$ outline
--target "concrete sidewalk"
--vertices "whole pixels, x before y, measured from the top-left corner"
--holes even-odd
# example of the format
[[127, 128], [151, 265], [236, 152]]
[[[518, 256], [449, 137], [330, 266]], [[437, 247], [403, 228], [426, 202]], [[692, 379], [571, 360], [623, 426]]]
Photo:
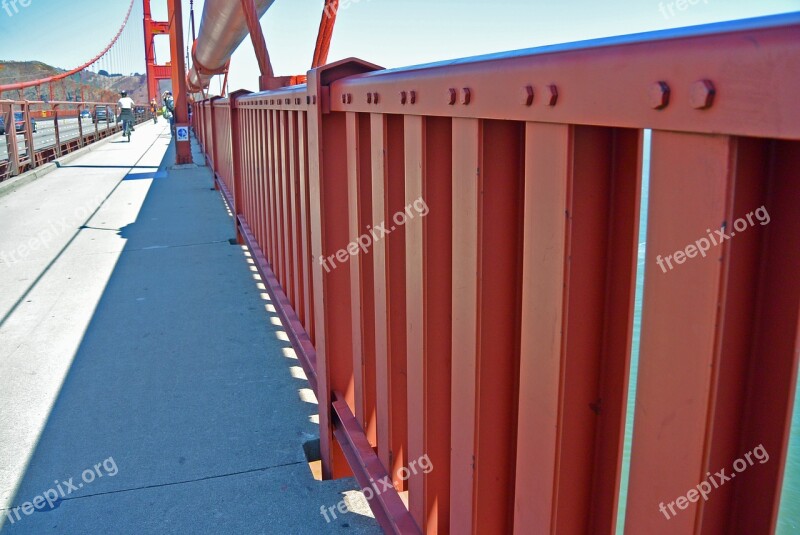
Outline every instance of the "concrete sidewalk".
[[173, 169], [165, 165], [174, 161], [168, 128], [163, 124], [138, 126], [130, 144], [117, 139], [0, 199], [0, 533], [230, 534], [381, 533], [373, 518], [348, 512], [327, 523], [319, 508], [335, 507], [357, 485], [352, 479], [328, 482], [314, 481], [302, 448], [318, 437], [317, 408], [288, 342], [242, 248], [229, 242], [234, 236], [232, 223], [205, 167]]

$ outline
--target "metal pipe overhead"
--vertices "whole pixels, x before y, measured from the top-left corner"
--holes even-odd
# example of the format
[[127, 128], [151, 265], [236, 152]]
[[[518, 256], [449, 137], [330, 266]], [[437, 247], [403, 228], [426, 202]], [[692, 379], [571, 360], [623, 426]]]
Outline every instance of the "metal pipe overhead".
[[[191, 91], [199, 91], [203, 88], [207, 87], [212, 76], [223, 72], [233, 53], [248, 34], [248, 27], [244, 12], [239, 1], [223, 0], [206, 0], [203, 11], [198, 38], [194, 44], [192, 52], [193, 65], [186, 77]], [[259, 19], [270, 8], [275, 0], [255, 0], [255, 6]]]

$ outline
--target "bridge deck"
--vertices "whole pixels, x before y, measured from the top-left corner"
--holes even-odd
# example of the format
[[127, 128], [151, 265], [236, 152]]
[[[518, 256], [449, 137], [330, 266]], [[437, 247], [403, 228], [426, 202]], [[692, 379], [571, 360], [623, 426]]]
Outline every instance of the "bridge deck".
[[[138, 127], [130, 145], [116, 139], [42, 178], [0, 198], [0, 527], [1, 533], [262, 533], [379, 532], [372, 518], [348, 513], [327, 524], [319, 507], [337, 505], [354, 480], [315, 482], [306, 462], [302, 444], [317, 437], [316, 405], [302, 400], [307, 385], [283, 333], [241, 247], [230, 243], [234, 230], [207, 167], [167, 168], [165, 162], [175, 161], [164, 124]], [[27, 516], [24, 504], [51, 491], [65, 496]], [[68, 479], [79, 489], [69, 492]]]

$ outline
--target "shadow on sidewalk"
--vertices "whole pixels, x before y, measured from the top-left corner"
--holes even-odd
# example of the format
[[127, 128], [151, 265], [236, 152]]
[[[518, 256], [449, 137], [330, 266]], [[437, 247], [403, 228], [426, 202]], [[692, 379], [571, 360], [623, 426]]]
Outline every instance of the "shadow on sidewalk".
[[172, 146], [157, 171], [130, 174], [128, 179], [152, 181], [135, 223], [114, 230], [126, 241], [86, 330], [12, 503], [17, 507], [39, 495], [58, 496], [30, 515], [1, 510], [2, 534], [33, 533], [318, 533], [322, 532], [381, 533], [373, 519], [348, 513], [327, 524], [319, 508], [337, 505], [345, 492], [356, 487], [354, 480], [319, 482], [312, 478], [303, 447], [318, 438], [317, 409], [293, 352], [241, 246], [231, 244], [234, 229], [206, 167], [173, 171], [165, 165], [175, 157]]

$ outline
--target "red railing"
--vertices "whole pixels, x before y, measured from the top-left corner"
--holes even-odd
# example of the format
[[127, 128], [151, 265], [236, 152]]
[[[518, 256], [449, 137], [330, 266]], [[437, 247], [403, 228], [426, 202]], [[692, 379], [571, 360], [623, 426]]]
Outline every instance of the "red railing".
[[[354, 474], [364, 488], [388, 474], [397, 490], [408, 491], [409, 511], [393, 491], [367, 493], [375, 515], [387, 531], [401, 533], [615, 533], [631, 364], [645, 128], [652, 130], [641, 340], [625, 530], [630, 533], [765, 533], [775, 531], [797, 378], [800, 305], [800, 183], [794, 177], [800, 162], [800, 18], [790, 15], [469, 59], [387, 72], [359, 60], [343, 61], [309, 71], [307, 85], [253, 94], [243, 91], [195, 104], [195, 131], [235, 216], [238, 235], [247, 243], [319, 399], [322, 463], [325, 478]], [[676, 499], [760, 444], [771, 462], [752, 466], [705, 500]], [[700, 240], [717, 228], [733, 233], [734, 223], [762, 206], [771, 219], [699, 256]], [[410, 470], [429, 458], [433, 470]], [[669, 254], [670, 270], [659, 268]]]
[[[69, 102], [53, 101], [49, 102], [0, 100], [0, 116], [2, 120], [4, 133], [0, 137], [0, 182], [54, 160], [62, 156], [105, 138], [121, 130], [121, 123], [117, 123], [114, 116], [116, 104], [99, 102]], [[107, 120], [77, 119], [81, 110], [88, 110], [93, 117], [96, 108], [104, 108], [108, 109]], [[21, 131], [16, 130], [17, 119], [14, 115], [21, 113], [23, 118], [23, 127]], [[137, 123], [147, 119], [143, 114], [137, 114]], [[72, 123], [66, 124], [63, 119], [72, 119]]]

